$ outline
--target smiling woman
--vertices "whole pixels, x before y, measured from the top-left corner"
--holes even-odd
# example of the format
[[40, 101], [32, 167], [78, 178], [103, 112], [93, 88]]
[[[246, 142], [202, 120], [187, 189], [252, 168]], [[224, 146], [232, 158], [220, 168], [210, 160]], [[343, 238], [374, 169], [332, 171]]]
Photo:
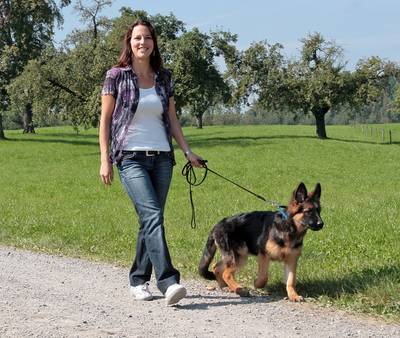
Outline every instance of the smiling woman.
[[173, 86], [170, 72], [163, 68], [154, 28], [147, 20], [137, 20], [128, 30], [124, 39], [124, 45], [117, 66], [108, 71], [102, 92], [102, 109], [99, 136], [101, 155], [100, 177], [104, 184], [110, 185], [113, 179], [113, 163], [117, 166], [122, 184], [134, 205], [140, 220], [140, 225], [136, 249], [136, 256], [130, 271], [129, 277], [131, 294], [138, 300], [149, 300], [153, 298], [148, 286], [154, 266], [157, 286], [166, 298], [167, 305], [175, 304], [186, 295], [186, 290], [180, 283], [180, 272], [173, 267], [164, 232], [164, 208], [172, 175], [172, 171], [175, 160], [172, 144], [172, 137], [176, 140], [188, 160], [196, 167], [201, 167], [200, 157], [191, 152], [182, 132], [175, 110]]

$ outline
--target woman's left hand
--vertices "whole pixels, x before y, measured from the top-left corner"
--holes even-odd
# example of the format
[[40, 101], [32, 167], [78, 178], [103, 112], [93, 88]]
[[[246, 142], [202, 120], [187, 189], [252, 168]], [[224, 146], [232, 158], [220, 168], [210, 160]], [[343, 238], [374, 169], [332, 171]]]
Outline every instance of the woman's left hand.
[[193, 167], [202, 168], [204, 167], [203, 163], [203, 159], [199, 156], [192, 152], [190, 152], [190, 153], [186, 155], [186, 159], [191, 162], [191, 163]]

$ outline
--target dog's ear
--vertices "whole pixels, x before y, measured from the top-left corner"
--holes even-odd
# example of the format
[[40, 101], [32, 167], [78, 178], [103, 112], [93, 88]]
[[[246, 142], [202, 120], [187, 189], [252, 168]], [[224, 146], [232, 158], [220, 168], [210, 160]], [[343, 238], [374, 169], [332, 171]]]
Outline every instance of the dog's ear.
[[298, 204], [303, 203], [307, 197], [307, 190], [305, 185], [302, 181], [297, 188], [293, 193], [293, 201], [294, 199], [297, 203]]
[[310, 198], [314, 199], [319, 200], [321, 196], [321, 187], [320, 183], [317, 183], [314, 189], [310, 194]]

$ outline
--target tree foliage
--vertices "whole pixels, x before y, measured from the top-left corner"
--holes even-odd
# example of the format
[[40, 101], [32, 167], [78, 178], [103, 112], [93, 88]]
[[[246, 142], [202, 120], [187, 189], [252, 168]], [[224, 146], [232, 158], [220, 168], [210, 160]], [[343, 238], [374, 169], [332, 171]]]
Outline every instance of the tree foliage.
[[219, 102], [227, 101], [229, 94], [229, 89], [222, 76], [214, 64], [214, 59], [216, 54], [211, 44], [209, 36], [200, 32], [195, 28], [190, 31], [185, 33], [177, 39], [175, 39], [172, 45], [174, 51], [169, 65], [173, 72], [176, 80], [175, 89], [175, 98], [178, 111], [185, 107], [196, 117], [199, 129], [203, 126], [202, 118], [207, 109]]
[[[89, 13], [95, 13], [96, 17], [91, 19], [88, 29], [82, 30], [75, 30], [67, 37], [61, 48], [50, 47], [39, 57], [25, 68], [22, 74], [14, 80], [12, 84], [8, 87], [13, 99], [13, 107], [21, 104], [21, 99], [18, 95], [20, 88], [25, 86], [30, 93], [33, 108], [39, 119], [54, 114], [68, 120], [76, 127], [80, 125], [89, 126], [97, 125], [100, 107], [99, 99], [102, 81], [106, 70], [115, 54], [103, 43], [108, 21], [99, 16], [100, 11], [91, 7], [84, 11], [82, 6], [83, 18], [91, 17]], [[96, 1], [96, 6], [101, 7], [108, 5], [110, 1]]]
[[[32, 0], [28, 1], [22, 0], [3, 0], [0, 4], [0, 114], [8, 109], [9, 103], [9, 97], [6, 88], [12, 79], [21, 73], [28, 61], [39, 56], [41, 52], [50, 42], [54, 32], [54, 27], [55, 23], [62, 24], [62, 18], [60, 8], [69, 4], [71, 0], [63, 0], [58, 3], [52, 0]], [[5, 135], [2, 134], [2, 125], [0, 122], [0, 137]]]

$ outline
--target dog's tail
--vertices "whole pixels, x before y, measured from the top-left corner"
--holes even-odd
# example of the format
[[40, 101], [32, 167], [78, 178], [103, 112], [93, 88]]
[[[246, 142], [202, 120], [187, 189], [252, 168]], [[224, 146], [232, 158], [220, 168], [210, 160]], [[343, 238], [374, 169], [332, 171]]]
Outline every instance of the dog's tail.
[[216, 251], [216, 245], [214, 240], [213, 231], [211, 231], [207, 240], [206, 245], [204, 249], [202, 257], [199, 264], [198, 271], [200, 275], [201, 276], [206, 279], [211, 280], [215, 280], [216, 278], [213, 272], [212, 272], [208, 270], [209, 266], [215, 255]]

